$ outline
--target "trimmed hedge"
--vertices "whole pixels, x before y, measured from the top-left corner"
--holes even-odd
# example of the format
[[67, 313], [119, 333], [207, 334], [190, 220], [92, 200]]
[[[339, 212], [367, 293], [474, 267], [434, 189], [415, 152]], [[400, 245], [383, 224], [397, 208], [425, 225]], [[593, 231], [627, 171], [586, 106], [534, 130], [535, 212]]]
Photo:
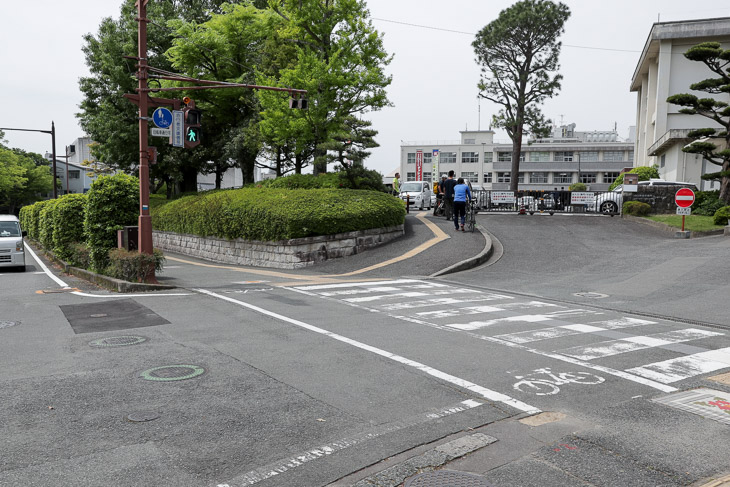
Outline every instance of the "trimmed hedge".
[[162, 269], [165, 260], [162, 252], [158, 249], [153, 249], [153, 255], [144, 254], [134, 251], [127, 251], [126, 249], [116, 248], [109, 251], [109, 261], [110, 263], [105, 272], [108, 276], [131, 282], [143, 282], [145, 278], [153, 269], [158, 272]]
[[71, 244], [84, 241], [84, 224], [87, 200], [86, 194], [67, 194], [58, 199], [58, 203], [55, 205], [54, 212], [53, 253], [62, 260], [67, 261], [72, 254]]
[[123, 173], [119, 173], [112, 176], [101, 176], [93, 182], [87, 195], [88, 201], [84, 225], [84, 231], [91, 258], [91, 271], [103, 272], [109, 262], [109, 251], [117, 246], [117, 238], [116, 231], [126, 226], [133, 226], [137, 224], [139, 213], [139, 184], [138, 179]]
[[730, 218], [730, 206], [725, 206], [718, 209], [714, 214], [714, 218], [713, 220], [715, 225], [728, 225]]
[[635, 167], [630, 170], [623, 173], [610, 185], [607, 191], [611, 191], [617, 187], [618, 185], [623, 184], [623, 174], [629, 173], [632, 174], [638, 174], [639, 181], [645, 181], [654, 178], [659, 178], [658, 167], [655, 165], [650, 167], [644, 166]]
[[244, 188], [237, 190], [215, 192], [181, 198], [159, 208], [153, 212], [153, 228], [162, 231], [235, 239], [276, 241], [311, 236], [333, 234], [402, 224], [406, 216], [403, 202], [388, 194], [365, 190], [299, 189]]
[[651, 205], [643, 202], [635, 201], [628, 201], [623, 204], [623, 213], [626, 214], [636, 216], [645, 216], [649, 215], [652, 209]]
[[45, 249], [49, 250], [53, 250], [53, 238], [55, 227], [54, 211], [59, 201], [57, 198], [52, 200], [48, 200], [43, 206], [39, 213], [38, 229], [39, 235], [39, 240]]

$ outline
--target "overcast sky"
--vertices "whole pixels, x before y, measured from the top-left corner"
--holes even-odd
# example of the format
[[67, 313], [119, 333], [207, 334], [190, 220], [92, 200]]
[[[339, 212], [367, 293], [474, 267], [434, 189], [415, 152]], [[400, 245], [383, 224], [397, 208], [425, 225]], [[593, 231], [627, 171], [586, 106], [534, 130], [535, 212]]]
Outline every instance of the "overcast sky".
[[[477, 91], [479, 71], [471, 44], [477, 31], [497, 17], [500, 11], [515, 2], [507, 0], [456, 0], [433, 2], [418, 0], [367, 0], [375, 28], [384, 35], [385, 49], [396, 56], [387, 69], [393, 77], [388, 96], [394, 106], [365, 116], [373, 121], [379, 146], [365, 164], [386, 174], [398, 166], [401, 141], [459, 140], [461, 130], [487, 129], [496, 106], [482, 100], [480, 118]], [[629, 92], [629, 83], [653, 22], [730, 16], [730, 5], [727, 0], [709, 0], [696, 4], [682, 0], [566, 0], [572, 13], [562, 37], [561, 72], [564, 76], [562, 92], [544, 105], [544, 113], [554, 121], [575, 122], [578, 130], [609, 130], [616, 126], [621, 137], [628, 137], [628, 127], [636, 122], [636, 94]], [[2, 111], [0, 115], [0, 127], [8, 127], [50, 130], [51, 121], [55, 121], [57, 153], [64, 154], [64, 147], [83, 135], [75, 117], [81, 98], [77, 79], [88, 74], [81, 49], [83, 35], [90, 32], [95, 34], [102, 19], [111, 16], [118, 19], [121, 0], [75, 0], [69, 3], [56, 0], [1, 1], [4, 21], [0, 34], [0, 43]], [[51, 137], [45, 134], [6, 131], [8, 146], [44, 154], [51, 151]], [[498, 132], [496, 138], [507, 140], [506, 134]]]

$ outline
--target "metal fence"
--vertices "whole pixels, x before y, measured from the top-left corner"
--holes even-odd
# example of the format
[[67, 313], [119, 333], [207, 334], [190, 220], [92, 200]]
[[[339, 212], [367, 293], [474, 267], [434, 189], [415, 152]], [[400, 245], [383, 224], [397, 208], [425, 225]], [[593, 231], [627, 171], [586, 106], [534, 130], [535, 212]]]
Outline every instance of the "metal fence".
[[475, 190], [473, 194], [475, 200], [476, 208], [479, 213], [501, 212], [506, 213], [514, 212], [524, 214], [546, 213], [552, 215], [556, 213], [599, 213], [609, 215], [616, 215], [620, 213], [622, 194], [618, 192], [582, 192], [560, 191], [537, 191], [533, 190], [515, 191]]

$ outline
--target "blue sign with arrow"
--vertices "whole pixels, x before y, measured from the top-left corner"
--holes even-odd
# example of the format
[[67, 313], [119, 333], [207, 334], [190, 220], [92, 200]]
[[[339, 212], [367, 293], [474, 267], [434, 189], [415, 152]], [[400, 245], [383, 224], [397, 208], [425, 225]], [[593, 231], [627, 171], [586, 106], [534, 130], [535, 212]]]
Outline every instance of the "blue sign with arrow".
[[160, 107], [154, 111], [152, 119], [154, 124], [159, 128], [168, 128], [172, 125], [173, 117], [171, 112], [168, 108]]

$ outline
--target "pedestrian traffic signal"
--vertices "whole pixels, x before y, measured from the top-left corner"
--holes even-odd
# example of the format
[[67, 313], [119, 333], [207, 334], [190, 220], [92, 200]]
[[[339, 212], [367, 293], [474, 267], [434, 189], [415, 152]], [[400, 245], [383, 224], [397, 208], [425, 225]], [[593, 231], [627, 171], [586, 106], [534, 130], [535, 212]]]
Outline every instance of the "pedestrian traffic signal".
[[290, 102], [289, 104], [291, 109], [308, 109], [308, 100], [303, 98], [290, 98]]
[[200, 144], [201, 140], [202, 131], [201, 127], [202, 113], [201, 111], [194, 108], [188, 107], [183, 110], [184, 114], [185, 139], [184, 144], [185, 148], [193, 148]]

